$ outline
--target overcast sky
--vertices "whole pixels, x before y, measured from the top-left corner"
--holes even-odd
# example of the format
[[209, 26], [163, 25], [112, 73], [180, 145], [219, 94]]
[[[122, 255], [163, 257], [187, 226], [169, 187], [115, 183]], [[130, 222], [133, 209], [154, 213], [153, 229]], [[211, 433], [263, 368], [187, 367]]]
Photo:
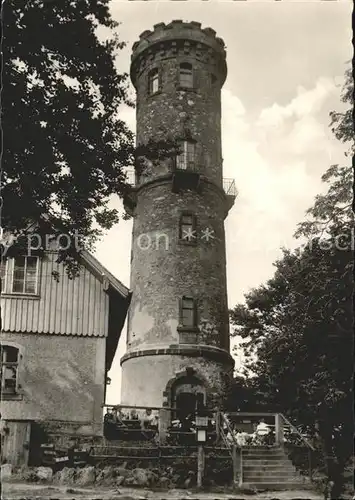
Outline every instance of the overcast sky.
[[[305, 211], [313, 202], [314, 196], [323, 189], [320, 177], [331, 164], [342, 162], [344, 149], [333, 137], [329, 128], [329, 111], [342, 109], [340, 102], [340, 92], [347, 61], [352, 58], [351, 34], [351, 17], [352, 5], [350, 1], [326, 2], [258, 1], [234, 2], [200, 1], [194, 2], [128, 1], [116, 0], [111, 3], [112, 17], [122, 23], [119, 29], [120, 39], [127, 42], [127, 48], [121, 51], [117, 61], [121, 71], [129, 71], [131, 47], [141, 33], [159, 22], [169, 22], [175, 19], [201, 22], [202, 27], [212, 27], [226, 43], [228, 75], [222, 91], [222, 140], [224, 164], [224, 177], [235, 178], [239, 195], [226, 221], [228, 293], [230, 307], [243, 300], [244, 294], [267, 280], [273, 273], [272, 263], [279, 257], [281, 246], [295, 247], [296, 243], [292, 236]], [[97, 248], [96, 257], [129, 288], [131, 232], [132, 221], [122, 221], [103, 238]], [[124, 331], [110, 374], [112, 382], [108, 389], [108, 403], [117, 403], [120, 399], [120, 358], [125, 351], [125, 335]], [[122, 109], [122, 118], [135, 130], [135, 110]], [[118, 200], [113, 205], [122, 206]]]

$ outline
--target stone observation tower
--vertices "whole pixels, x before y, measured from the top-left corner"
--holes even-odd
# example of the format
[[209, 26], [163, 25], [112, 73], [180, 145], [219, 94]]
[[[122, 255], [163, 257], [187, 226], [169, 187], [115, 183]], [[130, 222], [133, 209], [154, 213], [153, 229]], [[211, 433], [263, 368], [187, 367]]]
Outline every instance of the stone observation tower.
[[131, 262], [131, 283], [132, 297], [128, 320], [127, 351], [121, 360], [122, 370], [122, 404], [143, 406], [195, 408], [199, 401], [211, 408], [221, 404], [234, 364], [230, 351], [228, 311], [226, 284], [226, 266], [224, 222], [236, 196], [234, 181], [222, 178], [221, 127], [221, 91], [227, 72], [224, 43], [211, 28], [202, 29], [199, 22], [186, 23], [178, 20], [166, 25], [162, 23], [155, 25], [153, 31], [145, 31], [134, 45], [131, 60], [131, 78], [137, 92], [137, 145], [144, 145], [151, 141], [163, 141], [171, 137], [178, 145], [177, 155], [156, 161], [145, 160], [143, 169], [136, 170], [135, 186], [125, 199], [126, 209], [134, 216]]

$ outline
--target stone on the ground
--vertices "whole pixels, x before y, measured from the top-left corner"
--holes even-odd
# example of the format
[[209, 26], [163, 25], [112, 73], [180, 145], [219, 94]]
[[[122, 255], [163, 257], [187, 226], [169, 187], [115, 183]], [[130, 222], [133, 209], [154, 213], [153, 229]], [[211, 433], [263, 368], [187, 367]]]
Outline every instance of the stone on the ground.
[[60, 484], [71, 484], [74, 482], [75, 478], [75, 469], [73, 468], [64, 467], [61, 471], [58, 472], [57, 477]]
[[[157, 477], [153, 472], [148, 469], [137, 468], [132, 470], [132, 478], [134, 479], [133, 483], [129, 483], [131, 484], [144, 487], [151, 485], [156, 479]], [[127, 485], [127, 480], [125, 482]]]
[[121, 467], [116, 467], [115, 470], [116, 476], [123, 476], [125, 478], [129, 476], [130, 475], [130, 471], [125, 468], [124, 466], [119, 466]]
[[121, 476], [119, 476], [115, 478], [115, 482], [116, 486], [121, 486], [125, 480], [125, 477]]
[[5, 464], [1, 465], [1, 480], [7, 479], [11, 477], [13, 472], [13, 468], [12, 464]]
[[93, 466], [87, 466], [83, 468], [78, 470], [77, 471], [76, 484], [84, 486], [85, 485], [94, 484], [95, 482], [95, 467]]
[[170, 486], [170, 479], [168, 477], [164, 476], [159, 478], [159, 483], [160, 487], [165, 488], [169, 488]]
[[116, 475], [116, 471], [114, 466], [107, 466], [103, 468], [104, 477], [108, 478], [113, 477]]
[[117, 475], [116, 468], [113, 466], [106, 466], [106, 467], [98, 472], [96, 479], [96, 482], [106, 486], [116, 485], [116, 478], [118, 474]]
[[47, 467], [41, 466], [37, 468], [35, 472], [38, 479], [44, 481], [49, 481], [52, 479], [53, 475], [53, 470], [49, 467]]
[[124, 483], [125, 486], [137, 486], [138, 484], [136, 480], [133, 476], [128, 476], [130, 477], [126, 477]]

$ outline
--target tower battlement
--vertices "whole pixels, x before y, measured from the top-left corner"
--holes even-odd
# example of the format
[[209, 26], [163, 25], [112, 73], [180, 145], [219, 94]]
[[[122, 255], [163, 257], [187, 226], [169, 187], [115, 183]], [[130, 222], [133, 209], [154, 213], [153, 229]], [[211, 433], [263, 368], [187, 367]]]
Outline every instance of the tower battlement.
[[135, 87], [137, 77], [148, 66], [162, 59], [171, 58], [177, 58], [180, 56], [191, 56], [207, 64], [216, 65], [221, 76], [221, 85], [225, 80], [227, 73], [225, 44], [223, 40], [216, 36], [216, 32], [211, 27], [201, 28], [201, 23], [193, 21], [189, 22], [184, 22], [181, 20], [174, 20], [168, 24], [162, 23], [154, 25], [153, 31], [147, 30], [141, 33], [139, 41], [135, 42], [132, 47], [131, 64], [131, 78]]

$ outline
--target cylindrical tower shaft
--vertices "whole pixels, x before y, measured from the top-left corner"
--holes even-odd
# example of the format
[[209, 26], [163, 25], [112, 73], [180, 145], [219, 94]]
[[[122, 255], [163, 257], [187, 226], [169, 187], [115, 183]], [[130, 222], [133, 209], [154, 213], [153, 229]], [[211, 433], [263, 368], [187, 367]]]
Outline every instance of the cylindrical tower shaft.
[[128, 321], [127, 352], [122, 359], [122, 403], [155, 406], [176, 404], [179, 394], [189, 392], [201, 394], [207, 404], [217, 404], [223, 396], [227, 374], [234, 366], [229, 351], [229, 329], [227, 295], [224, 220], [234, 199], [233, 193], [226, 194], [223, 189], [221, 143], [221, 89], [226, 77], [226, 68], [224, 44], [210, 27], [202, 30], [200, 24], [174, 21], [168, 25], [157, 24], [152, 32], [144, 32], [132, 48], [131, 79], [137, 91], [137, 146], [172, 138], [178, 145], [177, 155], [154, 163], [147, 161], [144, 168], [137, 173], [137, 185], [131, 201], [131, 208], [134, 218], [132, 245], [131, 280], [132, 297]]

